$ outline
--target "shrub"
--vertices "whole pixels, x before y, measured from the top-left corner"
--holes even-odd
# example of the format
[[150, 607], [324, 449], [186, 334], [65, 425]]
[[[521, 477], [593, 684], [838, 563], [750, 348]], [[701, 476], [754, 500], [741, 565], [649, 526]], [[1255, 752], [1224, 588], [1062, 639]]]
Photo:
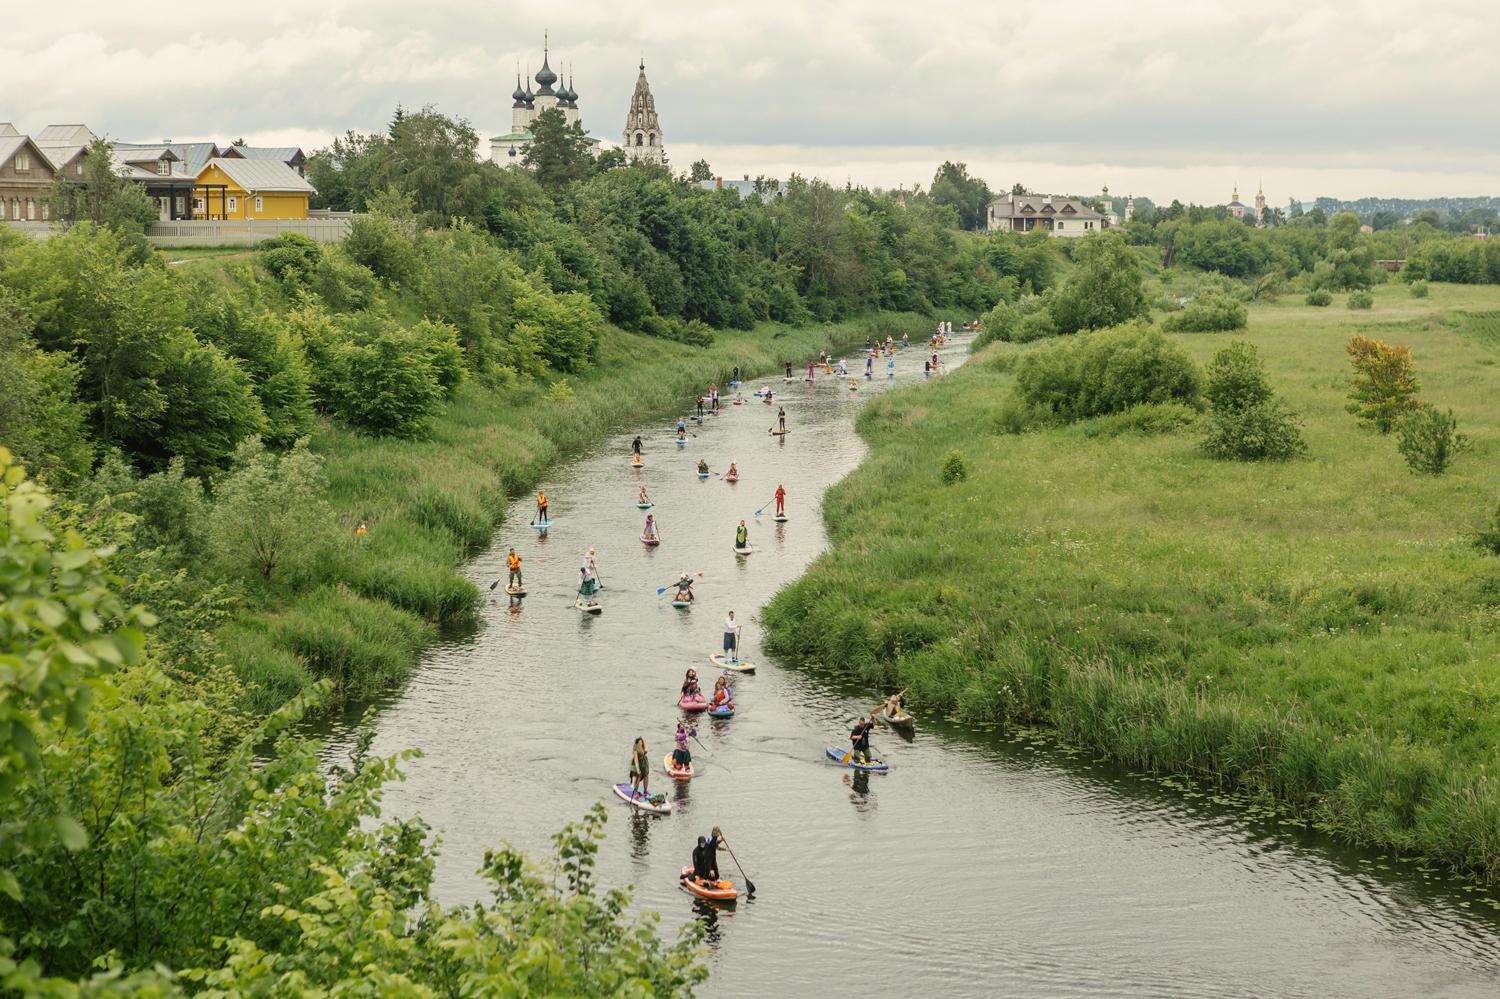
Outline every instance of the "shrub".
[[545, 396], [549, 402], [558, 403], [566, 402], [574, 398], [575, 394], [566, 377], [555, 380], [549, 388]]
[[216, 486], [213, 519], [216, 554], [223, 566], [233, 574], [268, 582], [281, 570], [316, 559], [333, 535], [331, 516], [322, 498], [326, 484], [320, 458], [308, 450], [303, 440], [282, 456], [269, 452], [258, 438], [243, 441], [235, 451], [233, 467]]
[[1221, 291], [1209, 290], [1196, 295], [1182, 311], [1167, 318], [1163, 324], [1163, 329], [1172, 332], [1219, 332], [1245, 328], [1247, 324], [1248, 314], [1245, 305], [1233, 297]]
[[1497, 508], [1489, 525], [1478, 533], [1475, 538], [1476, 546], [1493, 554], [1500, 555], [1500, 507]]
[[1306, 304], [1317, 307], [1326, 307], [1330, 305], [1333, 299], [1332, 295], [1327, 289], [1318, 288], [1308, 293], [1305, 298]]
[[1346, 410], [1357, 416], [1361, 423], [1373, 427], [1383, 434], [1391, 430], [1400, 416], [1420, 405], [1415, 398], [1420, 385], [1415, 375], [1410, 349], [1403, 346], [1393, 346], [1356, 334], [1345, 346], [1355, 372], [1350, 380], [1351, 390]]
[[950, 449], [944, 456], [941, 473], [943, 482], [950, 485], [965, 480], [968, 474], [966, 459], [962, 453], [955, 449]]
[[1066, 333], [1117, 326], [1145, 314], [1148, 307], [1143, 287], [1139, 256], [1127, 245], [1123, 236], [1115, 233], [1100, 233], [1085, 237], [1072, 247], [1074, 270], [1050, 304], [1050, 311], [1058, 332]]
[[1372, 308], [1374, 303], [1373, 297], [1369, 291], [1360, 290], [1350, 294], [1347, 300], [1347, 308], [1354, 310], [1368, 310]]
[[287, 232], [261, 242], [257, 247], [262, 264], [281, 283], [292, 286], [303, 286], [310, 282], [319, 269], [324, 253], [322, 245], [301, 233]]
[[394, 218], [378, 213], [371, 213], [355, 217], [348, 235], [340, 248], [351, 260], [366, 267], [389, 286], [417, 283], [421, 261], [413, 241]]
[[1194, 422], [1199, 414], [1191, 407], [1177, 402], [1163, 403], [1147, 403], [1134, 406], [1120, 413], [1110, 414], [1089, 421], [1081, 427], [1084, 436], [1092, 438], [1112, 438], [1130, 434], [1145, 436], [1153, 436], [1170, 434]]
[[1450, 466], [1459, 453], [1467, 449], [1470, 443], [1466, 435], [1459, 433], [1452, 411], [1440, 412], [1435, 407], [1424, 405], [1403, 415], [1397, 422], [1398, 448], [1413, 473], [1440, 475]]
[[424, 435], [430, 420], [440, 407], [443, 394], [442, 386], [424, 343], [407, 331], [388, 328], [364, 342], [344, 345], [337, 355], [338, 372], [333, 388], [333, 412], [351, 425], [383, 435], [412, 438]]
[[1017, 372], [1017, 389], [1022, 400], [1042, 411], [1070, 420], [1123, 411], [1137, 404], [1173, 402], [1196, 404], [1199, 393], [1199, 372], [1191, 360], [1181, 349], [1167, 342], [1160, 332], [1146, 327], [1125, 327], [1096, 333], [1031, 354], [1022, 361]]
[[1429, 294], [1429, 287], [1426, 281], [1422, 280], [1416, 280], [1411, 283], [1409, 287], [1409, 292], [1412, 298], [1426, 298]]
[[1201, 445], [1210, 457], [1241, 461], [1286, 460], [1306, 452], [1299, 419], [1274, 398], [1255, 348], [1246, 342], [1235, 342], [1217, 352], [1208, 366], [1205, 394], [1211, 409], [1211, 425]]

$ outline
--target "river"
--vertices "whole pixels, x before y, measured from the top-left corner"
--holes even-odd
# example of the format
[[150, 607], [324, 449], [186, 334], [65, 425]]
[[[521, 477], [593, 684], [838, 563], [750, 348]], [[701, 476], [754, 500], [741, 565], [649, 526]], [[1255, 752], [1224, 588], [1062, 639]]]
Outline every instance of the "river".
[[[467, 567], [488, 596], [511, 545], [522, 555], [529, 594], [522, 603], [489, 599], [479, 629], [434, 646], [408, 684], [378, 703], [376, 752], [423, 749], [385, 796], [388, 814], [421, 814], [443, 837], [435, 890], [445, 904], [465, 903], [485, 893], [477, 871], [485, 847], [507, 841], [542, 857], [557, 829], [603, 799], [612, 814], [597, 864], [603, 884], [635, 883], [639, 905], [662, 913], [664, 932], [694, 917], [706, 922], [711, 996], [1030, 995], [1061, 996], [1493, 996], [1500, 993], [1500, 897], [1408, 863], [1345, 847], [1190, 787], [1170, 786], [1081, 757], [1034, 732], [966, 730], [923, 716], [911, 742], [878, 730], [874, 746], [893, 766], [889, 776], [856, 775], [824, 758], [824, 746], [844, 742], [851, 718], [879, 699], [829, 678], [783, 667], [762, 657], [754, 612], [827, 546], [818, 506], [825, 488], [855, 470], [865, 452], [851, 419], [873, 393], [923, 380], [921, 347], [898, 352], [895, 378], [802, 381], [763, 380], [784, 396], [791, 433], [778, 441], [767, 434], [776, 410], [753, 399], [707, 419], [684, 450], [672, 444], [670, 420], [651, 421], [563, 468], [545, 483], [555, 524], [545, 538], [530, 528], [530, 500], [514, 502], [492, 546]], [[729, 721], [700, 720], [695, 779], [675, 787], [659, 770], [677, 720], [676, 691], [689, 665], [711, 685], [724, 615], [732, 608], [746, 624], [743, 657], [760, 665], [757, 675], [736, 678], [738, 716]], [[690, 898], [676, 882], [697, 837], [719, 824], [759, 891], [726, 911]], [[608, 792], [624, 776], [635, 736], [645, 737], [656, 765], [652, 789], [666, 789], [676, 806], [671, 816], [640, 816]], [[573, 607], [580, 558], [596, 547], [605, 610], [595, 618]], [[695, 608], [680, 612], [654, 592], [684, 571], [702, 571]], [[655, 500], [663, 544], [648, 550], [638, 540], [644, 515], [634, 504], [641, 484]], [[781, 482], [788, 492], [788, 523], [753, 517]], [[324, 732], [330, 756], [347, 752], [352, 730], [347, 720]], [[718, 472], [737, 461], [740, 482], [696, 478], [700, 455]], [[746, 518], [755, 554], [738, 559], [731, 546], [738, 520]], [[629, 442], [636, 431], [645, 439], [644, 468], [629, 467]], [[964, 344], [945, 347], [945, 364], [961, 364]]]

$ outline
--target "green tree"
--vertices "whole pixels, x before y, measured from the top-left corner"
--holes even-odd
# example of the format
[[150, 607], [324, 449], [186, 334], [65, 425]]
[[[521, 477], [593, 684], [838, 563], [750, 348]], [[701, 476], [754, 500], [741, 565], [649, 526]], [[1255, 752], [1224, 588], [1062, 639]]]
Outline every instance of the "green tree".
[[1058, 331], [1064, 333], [1115, 326], [1148, 313], [1139, 259], [1118, 233], [1099, 233], [1081, 239], [1073, 252], [1074, 270], [1060, 290], [1050, 310]]
[[1269, 460], [1286, 460], [1304, 453], [1306, 449], [1299, 422], [1274, 396], [1255, 348], [1246, 342], [1236, 341], [1216, 352], [1207, 368], [1204, 394], [1210, 406], [1211, 424], [1202, 444], [1205, 452], [1215, 458], [1246, 461]]
[[140, 234], [157, 219], [157, 206], [146, 194], [143, 186], [118, 174], [114, 167], [110, 148], [103, 139], [95, 139], [83, 154], [83, 177], [69, 178], [59, 174], [47, 196], [51, 217], [74, 222], [87, 222], [129, 233]]
[[697, 183], [705, 181], [712, 180], [714, 176], [710, 164], [704, 159], [700, 159], [693, 162], [690, 168], [688, 179], [690, 182]]
[[429, 105], [418, 112], [398, 114], [389, 129], [389, 139], [371, 179], [373, 188], [369, 194], [388, 187], [409, 196], [416, 212], [430, 225], [442, 226], [457, 218], [481, 220], [499, 172], [492, 164], [478, 162], [474, 156], [480, 140], [471, 125], [462, 118], [448, 118]]
[[218, 540], [216, 556], [229, 573], [269, 583], [279, 571], [311, 563], [327, 546], [332, 536], [332, 517], [322, 497], [326, 486], [321, 460], [300, 440], [285, 455], [269, 452], [258, 438], [244, 440], [235, 452], [233, 465], [216, 486], [212, 533]]
[[981, 230], [987, 226], [987, 207], [993, 196], [986, 183], [982, 179], [969, 176], [966, 164], [945, 161], [936, 171], [928, 195], [935, 203], [953, 208], [957, 214], [960, 226], [967, 230]]
[[1451, 410], [1441, 412], [1431, 405], [1421, 405], [1401, 415], [1396, 424], [1398, 449], [1414, 474], [1440, 475], [1448, 469], [1459, 454], [1468, 449], [1471, 443], [1468, 437], [1457, 430], [1457, 423]]
[[66, 486], [88, 472], [93, 456], [93, 444], [87, 429], [88, 407], [75, 399], [79, 378], [77, 366], [64, 355], [43, 352], [32, 339], [30, 318], [14, 296], [0, 288], [0, 439], [8, 443], [18, 460], [26, 463], [41, 478]]
[[305, 173], [317, 192], [312, 197], [312, 207], [346, 211], [364, 211], [367, 207], [367, 200], [379, 187], [377, 179], [390, 146], [389, 136], [379, 133], [361, 134], [350, 131], [335, 140], [329, 148], [315, 151], [308, 159]]
[[531, 124], [533, 139], [526, 149], [523, 159], [525, 166], [533, 171], [540, 184], [554, 193], [588, 176], [592, 165], [592, 148], [579, 122], [568, 123], [561, 111], [553, 108], [537, 114]]

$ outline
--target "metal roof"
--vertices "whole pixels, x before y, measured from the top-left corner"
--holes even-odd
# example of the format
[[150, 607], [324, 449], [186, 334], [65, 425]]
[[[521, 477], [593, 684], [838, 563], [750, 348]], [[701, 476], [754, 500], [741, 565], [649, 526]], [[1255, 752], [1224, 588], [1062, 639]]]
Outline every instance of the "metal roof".
[[21, 134], [0, 136], [0, 165], [7, 163], [13, 155], [26, 145], [28, 139]]
[[[213, 142], [159, 143], [112, 142], [111, 147], [129, 154], [139, 152], [156, 152], [159, 156], [159, 151], [164, 149], [169, 150], [184, 163], [184, 167], [187, 172], [195, 175], [213, 158], [220, 155], [220, 148]], [[149, 157], [131, 155], [129, 159], [136, 160], [144, 159]]]
[[76, 157], [84, 152], [88, 147], [83, 145], [75, 144], [61, 144], [37, 142], [37, 146], [57, 170], [61, 170]]
[[7, 137], [12, 137], [20, 134], [13, 124], [9, 122], [0, 122], [0, 136]]
[[97, 137], [83, 124], [55, 124], [47, 126], [34, 137], [38, 143], [53, 144], [73, 144], [86, 145], [92, 142]]
[[246, 159], [222, 157], [210, 160], [203, 168], [217, 167], [246, 192], [277, 192], [316, 193], [315, 188], [292, 168], [280, 160], [260, 159]]
[[305, 155], [299, 147], [256, 147], [241, 145], [236, 145], [228, 147], [245, 159], [261, 159], [278, 160], [285, 163], [289, 163], [300, 154]]

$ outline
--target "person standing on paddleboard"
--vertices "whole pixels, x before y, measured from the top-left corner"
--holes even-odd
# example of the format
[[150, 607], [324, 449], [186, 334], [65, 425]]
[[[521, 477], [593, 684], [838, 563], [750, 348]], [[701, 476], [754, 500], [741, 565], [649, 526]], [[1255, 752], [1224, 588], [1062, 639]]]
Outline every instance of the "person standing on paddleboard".
[[792, 378], [792, 363], [788, 360], [784, 362], [786, 380], [790, 381]]
[[630, 763], [630, 781], [633, 797], [638, 797], [643, 793], [648, 793], [649, 771], [649, 756], [644, 739], [638, 736], [634, 741]]
[[733, 367], [732, 372], [731, 385], [739, 385], [741, 381], [740, 373], [740, 369], [738, 365]]
[[519, 588], [523, 585], [522, 581], [521, 560], [514, 548], [510, 548], [507, 558], [508, 578], [508, 588]]
[[672, 756], [674, 764], [680, 768], [690, 767], [692, 759], [688, 744], [688, 738], [696, 735], [696, 729], [685, 729], [680, 721], [676, 725], [675, 740], [675, 746]]
[[808, 364], [808, 371], [807, 380], [810, 382], [814, 381], [815, 373], [815, 367], [814, 362], [810, 360]]
[[867, 718], [862, 717], [856, 721], [850, 735], [853, 756], [859, 762], [867, 764], [870, 760], [870, 749], [869, 738], [871, 730], [875, 728], [874, 712]]
[[538, 522], [546, 522], [548, 519], [548, 499], [544, 491], [539, 490], [537, 496], [537, 516], [536, 518]]
[[641, 437], [637, 434], [632, 443], [632, 450], [637, 458], [638, 459], [643, 449], [643, 443]]
[[779, 484], [778, 485], [774, 495], [775, 501], [775, 512], [776, 516], [784, 516], [784, 511], [786, 492], [783, 486]]
[[778, 429], [784, 434], [786, 430], [786, 415], [784, 407], [778, 407]]
[[736, 620], [734, 611], [730, 610], [724, 623], [723, 652], [730, 656], [732, 661], [737, 661], [737, 649], [740, 626]]
[[590, 576], [595, 582], [598, 588], [603, 588], [602, 580], [600, 581], [597, 567], [596, 554], [596, 550], [591, 547], [588, 551], [585, 557], [584, 563], [588, 571]]
[[643, 529], [643, 537], [650, 539], [658, 538], [658, 527], [653, 515], [648, 513], [646, 517]]
[[697, 420], [701, 423], [704, 415], [704, 398], [700, 395], [696, 397]]
[[736, 549], [744, 549], [748, 548], [748, 530], [745, 522], [742, 518], [736, 531], [735, 542]]
[[698, 845], [693, 852], [693, 874], [698, 880], [712, 882], [720, 880], [717, 864], [717, 848], [723, 841], [719, 827], [715, 826], [710, 837], [699, 836]]

